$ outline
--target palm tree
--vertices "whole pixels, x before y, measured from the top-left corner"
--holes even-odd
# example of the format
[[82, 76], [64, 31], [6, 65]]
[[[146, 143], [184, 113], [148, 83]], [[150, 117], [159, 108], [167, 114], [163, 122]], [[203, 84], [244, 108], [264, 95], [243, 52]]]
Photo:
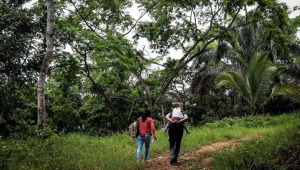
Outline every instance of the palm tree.
[[252, 115], [257, 114], [260, 108], [266, 104], [272, 97], [280, 95], [296, 95], [300, 100], [300, 91], [298, 87], [290, 83], [274, 84], [274, 77], [279, 73], [285, 70], [287, 68], [283, 66], [277, 66], [272, 63], [268, 58], [268, 52], [261, 52], [256, 55], [252, 58], [248, 67], [242, 67], [238, 70], [233, 69], [221, 72], [216, 79], [216, 83], [217, 87], [225, 86], [226, 85], [230, 87], [236, 91], [241, 96], [245, 99], [251, 108]]
[[[261, 35], [264, 31], [263, 26], [259, 23], [253, 23], [246, 25], [243, 27], [232, 30], [232, 34], [235, 38], [235, 42], [230, 44], [232, 48], [227, 48], [228, 50], [223, 52], [223, 58], [230, 60], [230, 66], [237, 69], [241, 69], [246, 70], [252, 58], [257, 52], [267, 50], [265, 51], [269, 51], [268, 58], [271, 59], [274, 64], [280, 63], [285, 65], [288, 67], [280, 74], [275, 75], [275, 80], [279, 83], [286, 81], [292, 81], [296, 84], [299, 79], [299, 72], [300, 68], [297, 64], [300, 55], [300, 46], [295, 43], [290, 42], [290, 43], [284, 53], [277, 53], [276, 47], [271, 37], [267, 38], [262, 38]], [[237, 94], [233, 89], [232, 94], [232, 99], [234, 108], [237, 108], [238, 104], [236, 102]], [[235, 24], [239, 24], [248, 22], [247, 17], [241, 17], [237, 19]], [[290, 36], [292, 37], [293, 32]]]
[[230, 50], [229, 43], [228, 43], [224, 41], [219, 41], [216, 45], [217, 47], [208, 48], [206, 52], [205, 52], [200, 56], [195, 59], [192, 64], [191, 67], [192, 72], [191, 73], [192, 78], [191, 87], [191, 92], [201, 98], [201, 95], [207, 94], [210, 90], [214, 88], [214, 82], [217, 75], [226, 68], [229, 67], [223, 62], [221, 62], [221, 59], [226, 60], [229, 58], [228, 55]]
[[[245, 63], [249, 63], [254, 54], [266, 48], [266, 42], [259, 38], [259, 34], [261, 30], [256, 24], [253, 23], [231, 30], [231, 33], [236, 41], [231, 42], [227, 40], [229, 39], [220, 40], [217, 45], [217, 48], [209, 49], [195, 60], [193, 64], [194, 74], [194, 78], [192, 82], [191, 88], [193, 93], [199, 95], [199, 96], [206, 93], [210, 90], [214, 88], [214, 84], [216, 76], [225, 69], [230, 67], [233, 68], [248, 67]], [[235, 111], [238, 107], [237, 94], [235, 91], [231, 91], [229, 96], [231, 96], [232, 105]], [[248, 22], [246, 17], [240, 15], [233, 24], [235, 28], [235, 26], [244, 24]], [[243, 60], [243, 65], [239, 64]]]

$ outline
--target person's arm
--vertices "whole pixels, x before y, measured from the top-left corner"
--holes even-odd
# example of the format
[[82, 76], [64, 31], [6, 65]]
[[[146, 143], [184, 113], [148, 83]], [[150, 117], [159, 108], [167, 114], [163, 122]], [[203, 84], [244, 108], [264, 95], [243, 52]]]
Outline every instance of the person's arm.
[[168, 121], [173, 124], [178, 124], [178, 120], [174, 119], [176, 120], [172, 120], [170, 117], [171, 115], [169, 112], [165, 117], [167, 121]]
[[165, 118], [168, 122], [173, 123], [172, 119], [170, 117], [170, 113], [168, 113], [165, 117]]
[[156, 139], [156, 135], [155, 128], [154, 121], [152, 118], [150, 125], [151, 132], [154, 139]]
[[181, 123], [187, 121], [188, 117], [187, 114], [184, 114], [183, 117], [178, 123]]

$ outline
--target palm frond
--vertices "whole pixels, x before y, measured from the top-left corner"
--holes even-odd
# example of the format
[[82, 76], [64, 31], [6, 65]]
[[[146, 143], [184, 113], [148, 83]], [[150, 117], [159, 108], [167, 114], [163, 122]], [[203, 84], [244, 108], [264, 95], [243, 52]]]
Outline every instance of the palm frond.
[[246, 86], [245, 83], [246, 80], [244, 78], [241, 74], [240, 72], [232, 70], [228, 70], [230, 71], [225, 71], [219, 74], [216, 79], [216, 86], [219, 87], [226, 85], [227, 85], [234, 89], [243, 95], [245, 95], [247, 96], [248, 91]]
[[248, 68], [248, 64], [246, 60], [244, 59], [246, 58], [241, 57], [243, 56], [237, 55], [236, 54], [235, 59], [237, 59], [242, 66], [244, 68]]
[[270, 92], [270, 87], [273, 82], [274, 76], [278, 75], [281, 72], [287, 68], [283, 66], [276, 66], [271, 62], [267, 59], [268, 53], [264, 52], [255, 56], [251, 62], [248, 74], [249, 84], [251, 91], [252, 99], [256, 101], [257, 102], [261, 102], [265, 100]]
[[272, 92], [270, 97], [279, 96], [286, 95], [284, 96], [290, 95], [288, 96], [293, 96], [298, 100], [300, 101], [300, 89], [297, 85], [289, 83], [285, 83], [285, 84], [276, 85], [272, 88]]
[[[260, 93], [261, 95], [262, 90], [266, 89], [266, 86], [271, 83], [270, 82], [269, 76], [270, 72], [266, 73], [266, 71], [270, 66], [268, 62], [267, 61], [267, 53], [260, 53], [253, 57], [250, 63], [250, 66], [247, 72], [247, 79], [249, 83], [249, 87], [251, 92], [251, 96], [252, 100], [256, 101]], [[268, 69], [271, 70], [271, 68]]]

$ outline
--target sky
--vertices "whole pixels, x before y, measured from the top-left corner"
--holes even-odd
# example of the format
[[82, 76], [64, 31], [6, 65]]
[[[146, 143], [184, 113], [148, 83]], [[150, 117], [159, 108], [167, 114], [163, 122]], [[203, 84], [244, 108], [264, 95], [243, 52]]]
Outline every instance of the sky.
[[[279, 2], [284, 2], [285, 3], [291, 8], [295, 6], [300, 6], [300, 0], [279, 0]], [[300, 11], [296, 11], [298, 12], [294, 12], [290, 14], [291, 19], [292, 18], [294, 18], [299, 15], [300, 15]]]
[[[291, 9], [295, 6], [300, 6], [300, 0], [278, 0], [279, 2], [283, 2], [287, 4], [287, 6]], [[183, 53], [182, 52], [177, 50], [172, 49], [168, 52], [170, 52], [169, 56], [172, 56], [172, 58], [179, 59], [183, 56]], [[147, 40], [142, 40], [138, 42], [140, 43], [139, 44], [138, 49], [141, 49], [145, 47], [143, 46], [148, 46]], [[300, 11], [299, 10], [295, 12], [293, 12], [290, 14], [290, 18], [295, 18], [295, 17], [300, 15]], [[151, 56], [148, 56], [148, 58], [155, 57], [155, 54], [152, 54], [150, 49], [148, 47], [148, 54], [149, 52]], [[133, 8], [133, 11], [130, 12], [134, 13], [139, 13], [137, 9], [137, 7]], [[298, 38], [300, 38], [300, 29], [298, 29], [298, 33], [297, 34]], [[136, 16], [136, 19], [140, 16], [138, 15], [133, 15]], [[145, 49], [147, 49], [146, 47]]]
[[[295, 6], [300, 6], [300, 0], [278, 0], [279, 2], [283, 2], [285, 3], [291, 8]], [[36, 0], [31, 0], [30, 2], [26, 3], [25, 7], [29, 7], [34, 3], [38, 1]], [[294, 12], [289, 16], [292, 18], [296, 17], [296, 16], [300, 15], [300, 11], [296, 11], [298, 12]], [[135, 16], [137, 16], [136, 14]]]
[[[150, 49], [149, 48], [149, 44], [148, 46], [147, 40], [143, 40], [139, 41], [138, 49], [143, 49], [145, 45], [146, 48], [144, 49], [148, 49], [147, 52], [151, 56], [146, 56], [144, 57], [150, 58], [155, 57], [155, 54], [152, 54]], [[300, 0], [278, 0], [279, 2], [283, 2], [287, 4], [290, 9], [291, 9], [295, 6], [300, 6]], [[175, 58], [179, 59], [183, 55], [180, 51], [172, 50], [171, 48], [170, 53], [170, 55], [168, 55], [173, 57], [171, 58]], [[136, 6], [131, 9], [130, 8], [130, 13], [133, 13], [133, 18], [134, 16], [138, 17], [140, 16], [136, 14], [139, 13], [139, 12]], [[300, 11], [299, 10], [295, 12], [293, 12], [290, 14], [290, 18], [295, 18], [295, 17], [300, 15]], [[29, 7], [34, 3], [38, 1], [36, 0], [31, 0], [30, 2], [26, 3], [27, 4], [23, 6], [26, 7], [24, 8]], [[298, 34], [297, 34], [300, 39], [300, 29], [298, 29]], [[131, 38], [129, 37], [128, 37], [129, 39]]]

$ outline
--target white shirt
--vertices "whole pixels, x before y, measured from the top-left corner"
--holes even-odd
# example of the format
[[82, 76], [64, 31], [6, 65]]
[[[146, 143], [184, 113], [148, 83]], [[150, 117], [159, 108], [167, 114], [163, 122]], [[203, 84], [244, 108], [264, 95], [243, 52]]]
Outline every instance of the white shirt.
[[174, 108], [172, 113], [172, 117], [176, 117], [183, 118], [183, 113], [182, 115], [181, 109], [179, 106], [178, 108]]

